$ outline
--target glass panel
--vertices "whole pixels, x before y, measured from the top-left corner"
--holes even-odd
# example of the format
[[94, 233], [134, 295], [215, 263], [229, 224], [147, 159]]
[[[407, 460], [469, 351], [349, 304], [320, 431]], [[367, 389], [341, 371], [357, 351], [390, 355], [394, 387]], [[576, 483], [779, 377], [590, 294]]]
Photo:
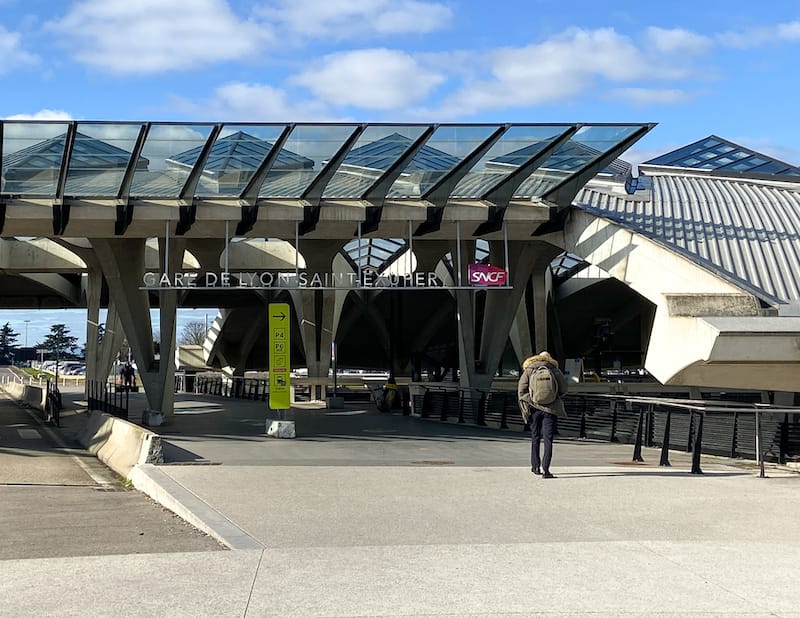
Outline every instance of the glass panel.
[[324, 197], [359, 197], [400, 158], [428, 127], [424, 125], [416, 126], [392, 126], [378, 125], [368, 127], [351, 150], [329, 184], [324, 193]]
[[[182, 188], [213, 128], [213, 125], [158, 124], [151, 126], [141, 156], [148, 160], [148, 169], [139, 169], [135, 172], [131, 188], [131, 195], [145, 197], [177, 197]], [[199, 191], [208, 184], [207, 180], [201, 177], [197, 190]]]
[[394, 197], [418, 197], [423, 194], [445, 175], [455, 168], [467, 156], [489, 137], [500, 125], [481, 126], [440, 126], [391, 187], [387, 196]]
[[[225, 125], [216, 140], [210, 151], [203, 170], [202, 182], [198, 184], [196, 194], [202, 196], [227, 195], [238, 195], [244, 190], [254, 173], [266, 158], [286, 125]], [[182, 154], [181, 158], [196, 159], [202, 147], [198, 147], [196, 153], [192, 151]], [[286, 155], [282, 153], [272, 166], [279, 167], [286, 165]]]
[[299, 198], [314, 180], [333, 155], [335, 155], [347, 139], [357, 128], [353, 125], [297, 125], [293, 130], [281, 153], [280, 162], [272, 168], [264, 182], [259, 193], [259, 197]]
[[760, 173], [778, 173], [786, 171], [786, 166], [776, 162], [769, 162], [765, 164], [754, 168], [752, 171]]
[[510, 127], [502, 136], [459, 183], [452, 193], [452, 197], [467, 198], [478, 198], [496, 186], [511, 173], [534, 157], [568, 129], [570, 125], [540, 126], [528, 126], [523, 125]]
[[3, 138], [2, 185], [0, 189], [3, 193], [13, 194], [55, 196], [66, 143], [67, 123], [45, 123], [5, 122], [3, 126]]
[[406, 246], [406, 241], [402, 239], [374, 239], [362, 239], [359, 246], [359, 242], [356, 238], [345, 245], [344, 252], [349, 258], [355, 269], [362, 268], [362, 269], [369, 268], [380, 272], [387, 266], [386, 262]]
[[[515, 197], [525, 198], [542, 195], [573, 173], [599, 158], [607, 152], [618, 146], [620, 142], [629, 137], [641, 127], [638, 125], [604, 125], [600, 126], [583, 126], [569, 141], [558, 148], [539, 169], [534, 172], [517, 190]], [[617, 167], [621, 169], [626, 164], [616, 161], [605, 169]]]
[[[65, 194], [75, 196], [113, 196], [117, 194], [142, 125], [134, 124], [99, 124], [79, 123], [69, 164]], [[137, 165], [138, 169], [147, 169], [148, 160], [141, 156]]]

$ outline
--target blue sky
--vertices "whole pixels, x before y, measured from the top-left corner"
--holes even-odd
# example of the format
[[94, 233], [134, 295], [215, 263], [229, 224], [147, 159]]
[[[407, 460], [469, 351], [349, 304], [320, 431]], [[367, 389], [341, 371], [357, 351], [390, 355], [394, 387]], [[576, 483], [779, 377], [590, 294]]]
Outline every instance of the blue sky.
[[659, 125], [624, 157], [636, 163], [713, 133], [794, 164], [800, 164], [797, 63], [800, 52], [800, 4], [794, 0], [618, 3], [562, 0], [447, 1], [417, 0], [0, 0], [0, 117], [107, 120], [237, 121], [546, 122], [655, 122]]

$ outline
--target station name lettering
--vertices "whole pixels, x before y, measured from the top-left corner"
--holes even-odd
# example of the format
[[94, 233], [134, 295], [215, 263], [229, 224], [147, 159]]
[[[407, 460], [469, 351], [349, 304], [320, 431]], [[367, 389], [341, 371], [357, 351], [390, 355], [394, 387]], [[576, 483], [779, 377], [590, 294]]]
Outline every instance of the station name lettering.
[[381, 275], [372, 271], [363, 271], [359, 279], [359, 273], [342, 273], [328, 272], [322, 273], [261, 271], [263, 272], [206, 272], [202, 273], [192, 272], [161, 273], [153, 272], [146, 272], [143, 277], [144, 288], [150, 289], [230, 288], [235, 289], [249, 288], [258, 289], [294, 289], [339, 287], [344, 288], [394, 288], [398, 287], [431, 288], [440, 288], [444, 286], [433, 272], [419, 272], [402, 275], [396, 274]]

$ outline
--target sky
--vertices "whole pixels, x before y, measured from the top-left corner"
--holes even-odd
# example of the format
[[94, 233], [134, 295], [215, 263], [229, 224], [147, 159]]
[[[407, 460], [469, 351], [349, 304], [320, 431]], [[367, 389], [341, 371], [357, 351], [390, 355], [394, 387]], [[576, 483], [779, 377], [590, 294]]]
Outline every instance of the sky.
[[[800, 87], [796, 78], [800, 46], [800, 4], [795, 0], [726, 0], [614, 3], [579, 0], [247, 0], [0, 0], [0, 118], [132, 121], [251, 122], [331, 121], [368, 122], [559, 123], [585, 122], [658, 123], [623, 159], [636, 163], [713, 134], [796, 165], [800, 164], [800, 124], [796, 122]], [[52, 323], [69, 323], [70, 312], [43, 312], [65, 317], [59, 322], [37, 315], [47, 328], [28, 323], [28, 342], [43, 338]], [[0, 325], [8, 320], [18, 333], [25, 333], [18, 315], [0, 311]], [[72, 330], [81, 339], [85, 311]]]

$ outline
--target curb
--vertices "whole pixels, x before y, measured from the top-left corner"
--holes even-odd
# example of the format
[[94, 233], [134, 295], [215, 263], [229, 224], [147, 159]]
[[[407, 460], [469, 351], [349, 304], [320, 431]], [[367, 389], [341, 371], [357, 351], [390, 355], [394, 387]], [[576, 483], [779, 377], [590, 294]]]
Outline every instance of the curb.
[[195, 527], [213, 537], [232, 550], [263, 550], [265, 546], [249, 535], [226, 517], [217, 511], [153, 464], [137, 464], [131, 471], [129, 477], [135, 488], [144, 493]]

